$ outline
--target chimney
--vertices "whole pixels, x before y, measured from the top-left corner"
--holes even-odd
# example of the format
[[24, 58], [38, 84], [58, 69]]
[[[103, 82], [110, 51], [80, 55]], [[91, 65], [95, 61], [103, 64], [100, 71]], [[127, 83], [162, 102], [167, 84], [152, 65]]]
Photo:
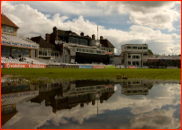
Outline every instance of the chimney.
[[95, 105], [95, 100], [93, 100], [92, 103], [92, 105]]
[[92, 38], [92, 40], [95, 40], [95, 35], [93, 33]]
[[81, 31], [80, 36], [84, 36], [84, 33], [82, 32]]
[[46, 41], [49, 42], [50, 42], [50, 34], [47, 33], [45, 39], [46, 37]]
[[103, 36], [100, 36], [100, 40], [103, 40]]
[[57, 26], [53, 27], [53, 34], [56, 34], [57, 32], [57, 28], [55, 27]]

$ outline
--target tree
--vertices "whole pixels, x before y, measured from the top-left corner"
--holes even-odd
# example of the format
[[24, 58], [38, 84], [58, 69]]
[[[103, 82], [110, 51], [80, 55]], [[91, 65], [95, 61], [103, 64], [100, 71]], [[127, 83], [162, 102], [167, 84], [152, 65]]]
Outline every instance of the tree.
[[153, 52], [149, 49], [148, 48], [148, 53], [149, 55], [153, 55]]

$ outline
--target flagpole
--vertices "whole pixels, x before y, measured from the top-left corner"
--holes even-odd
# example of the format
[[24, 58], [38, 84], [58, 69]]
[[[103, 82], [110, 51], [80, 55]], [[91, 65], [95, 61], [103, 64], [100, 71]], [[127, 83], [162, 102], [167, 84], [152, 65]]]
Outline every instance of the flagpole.
[[97, 26], [97, 41], [98, 39], [98, 24]]

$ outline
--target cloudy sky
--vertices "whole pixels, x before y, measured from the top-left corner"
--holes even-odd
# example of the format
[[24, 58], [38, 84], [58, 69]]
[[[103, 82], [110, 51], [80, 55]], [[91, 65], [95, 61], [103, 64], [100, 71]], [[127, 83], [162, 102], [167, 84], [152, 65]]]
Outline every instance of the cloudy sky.
[[71, 30], [79, 34], [83, 31], [87, 35], [91, 36], [93, 34], [97, 35], [97, 24], [99, 28], [98, 37], [102, 36], [107, 39], [116, 47], [115, 54], [121, 54], [121, 45], [126, 44], [148, 44], [153, 53], [171, 55], [173, 50], [173, 54], [181, 54], [181, 2], [161, 1], [93, 1], [73, 1], [58, 1], [50, 2], [48, 1], [44, 2], [36, 1], [38, 2], [15, 1], [9, 2], [3, 1], [1, 4], [1, 12], [11, 19], [15, 23], [21, 28], [18, 31], [18, 35], [22, 35], [27, 37], [31, 37], [41, 35], [44, 39], [46, 33], [51, 33], [54, 26], [57, 26], [58, 29], [67, 30]]

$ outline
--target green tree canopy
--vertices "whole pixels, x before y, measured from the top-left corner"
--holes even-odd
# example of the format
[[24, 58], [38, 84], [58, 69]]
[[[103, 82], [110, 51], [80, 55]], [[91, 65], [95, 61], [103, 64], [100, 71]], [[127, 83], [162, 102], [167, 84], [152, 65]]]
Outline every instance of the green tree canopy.
[[148, 48], [148, 53], [149, 55], [153, 55], [153, 52], [149, 49]]

